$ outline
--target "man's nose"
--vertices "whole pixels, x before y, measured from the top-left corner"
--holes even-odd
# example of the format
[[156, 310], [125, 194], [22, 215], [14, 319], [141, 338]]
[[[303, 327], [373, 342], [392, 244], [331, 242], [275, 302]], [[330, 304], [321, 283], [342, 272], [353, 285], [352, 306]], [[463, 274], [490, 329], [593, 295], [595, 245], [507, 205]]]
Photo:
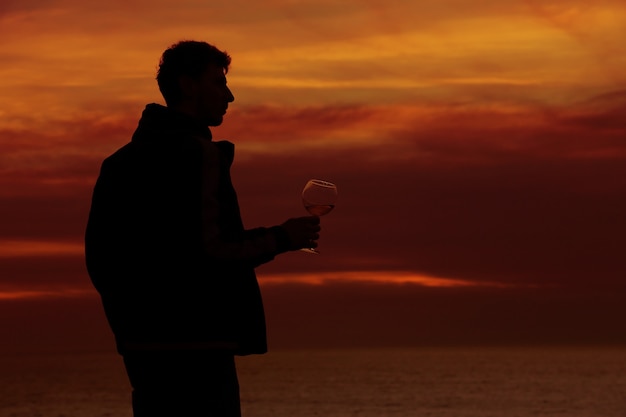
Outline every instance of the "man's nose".
[[234, 100], [234, 96], [231, 90], [227, 86], [227, 101], [229, 102], [233, 102]]

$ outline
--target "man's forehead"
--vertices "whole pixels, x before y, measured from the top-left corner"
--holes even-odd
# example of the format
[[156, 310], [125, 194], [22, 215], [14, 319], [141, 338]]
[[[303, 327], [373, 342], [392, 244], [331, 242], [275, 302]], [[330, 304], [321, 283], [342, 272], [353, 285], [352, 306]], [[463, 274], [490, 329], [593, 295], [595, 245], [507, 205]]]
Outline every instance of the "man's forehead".
[[225, 68], [221, 67], [221, 66], [213, 64], [209, 64], [206, 69], [204, 73], [204, 74], [217, 79], [225, 79], [226, 77], [226, 72]]

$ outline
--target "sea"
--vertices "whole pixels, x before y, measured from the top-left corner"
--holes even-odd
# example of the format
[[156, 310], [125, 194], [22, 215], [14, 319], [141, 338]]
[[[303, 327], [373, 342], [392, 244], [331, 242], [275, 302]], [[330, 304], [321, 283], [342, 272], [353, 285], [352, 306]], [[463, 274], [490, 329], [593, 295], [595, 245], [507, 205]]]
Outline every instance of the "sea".
[[[626, 347], [448, 347], [444, 348], [306, 350], [279, 350], [264, 355], [237, 358], [243, 417], [526, 417], [537, 416], [564, 417], [626, 417]], [[129, 386], [120, 357], [111, 351], [98, 353], [6, 354], [0, 356], [0, 417], [132, 417]]]

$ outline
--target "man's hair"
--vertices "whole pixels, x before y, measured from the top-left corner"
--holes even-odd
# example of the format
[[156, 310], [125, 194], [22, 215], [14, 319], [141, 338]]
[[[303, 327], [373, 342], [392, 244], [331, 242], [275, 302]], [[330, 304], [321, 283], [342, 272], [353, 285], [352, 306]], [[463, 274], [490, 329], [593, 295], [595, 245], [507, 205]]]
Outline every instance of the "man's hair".
[[178, 104], [182, 97], [179, 81], [180, 76], [189, 76], [195, 78], [199, 77], [210, 65], [215, 65], [223, 68], [225, 74], [227, 72], [232, 58], [227, 53], [218, 49], [214, 46], [205, 42], [185, 40], [174, 44], [164, 51], [161, 57], [156, 77], [160, 91], [168, 105], [173, 105]]

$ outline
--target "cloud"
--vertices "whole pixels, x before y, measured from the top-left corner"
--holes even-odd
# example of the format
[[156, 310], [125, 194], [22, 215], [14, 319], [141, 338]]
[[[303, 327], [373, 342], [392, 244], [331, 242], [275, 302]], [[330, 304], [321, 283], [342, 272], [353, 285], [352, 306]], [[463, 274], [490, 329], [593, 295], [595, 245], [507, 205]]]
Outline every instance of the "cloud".
[[[570, 108], [533, 111], [451, 109], [423, 117], [399, 132], [388, 131], [381, 139], [385, 145], [344, 148], [322, 147], [287, 156], [262, 154], [236, 162], [234, 177], [238, 183], [243, 210], [248, 224], [258, 224], [269, 218], [277, 218], [299, 212], [297, 193], [307, 178], [321, 176], [339, 184], [340, 200], [335, 211], [323, 219], [322, 247], [326, 254], [322, 268], [344, 270], [363, 267], [420, 271], [435, 276], [504, 282], [553, 283], [575, 286], [620, 285], [626, 266], [620, 253], [624, 232], [621, 212], [626, 209], [623, 134], [620, 130], [595, 128], [581, 125], [579, 117], [588, 114], [612, 116], [613, 107], [576, 105]], [[276, 188], [268, 187], [277, 171], [290, 173]], [[297, 268], [301, 259], [277, 262], [287, 268]], [[306, 268], [321, 268], [306, 261]]]
[[626, 114], [626, 90], [616, 90], [593, 97], [575, 106], [566, 113], [561, 116], [561, 123], [568, 124], [583, 128], [589, 131], [609, 131], [614, 132], [616, 140], [615, 147], [617, 148], [624, 141], [619, 141], [619, 136], [626, 132], [626, 120], [623, 115]]
[[340, 271], [320, 273], [312, 273], [302, 272], [268, 275], [262, 275], [261, 282], [263, 286], [299, 283], [313, 285], [325, 285], [340, 282], [348, 282], [368, 284], [368, 283], [403, 284], [413, 284], [428, 287], [470, 287], [483, 285], [498, 287], [502, 285], [498, 283], [481, 283], [449, 278], [434, 277], [408, 271], [384, 271], [359, 270], [355, 271]]
[[[182, 38], [206, 39], [228, 50], [235, 57], [229, 79], [237, 98], [214, 137], [234, 140], [238, 152], [233, 171], [246, 226], [271, 225], [305, 213], [299, 196], [306, 179], [320, 177], [338, 183], [340, 195], [336, 210], [322, 219], [321, 256], [288, 253], [259, 269], [271, 326], [277, 344], [307, 346], [320, 339], [340, 344], [423, 343], [534, 340], [553, 341], [616, 340], [623, 309], [626, 192], [623, 46], [619, 43], [625, 6], [619, 1], [586, 2], [474, 1], [419, 2], [392, 1], [276, 1], [254, 4], [246, 0], [225, 3], [118, 1], [95, 4], [74, 0], [2, 2], [0, 16], [3, 39], [0, 87], [5, 92], [0, 112], [0, 272], [0, 291], [21, 297], [2, 300], [3, 317], [21, 316], [10, 328], [25, 337], [30, 324], [50, 342], [57, 337], [37, 319], [47, 312], [59, 332], [82, 334], [78, 310], [102, 325], [100, 306], [88, 297], [54, 299], [68, 291], [91, 291], [80, 250], [93, 185], [102, 159], [129, 140], [145, 102], [161, 101], [152, 75], [163, 48]], [[320, 279], [324, 285], [310, 286], [285, 283], [289, 279]], [[385, 285], [380, 276], [422, 284]], [[461, 283], [465, 286], [423, 286], [427, 283]]]
[[83, 256], [76, 250], [68, 251], [58, 254], [41, 254], [26, 256], [4, 256], [0, 257], [0, 291], [6, 294], [34, 293], [49, 294], [80, 292], [88, 290], [94, 291], [87, 274]]
[[[290, 348], [391, 347], [489, 345], [601, 345], [626, 343], [623, 320], [616, 319], [624, 316], [624, 293], [596, 291], [584, 293], [546, 288], [511, 289], [482, 287], [468, 288], [447, 288], [405, 284], [336, 282], [325, 285], [312, 285], [299, 283], [262, 285], [267, 320], [270, 349]], [[101, 350], [114, 351], [113, 338], [106, 322], [100, 301], [95, 293], [78, 296], [37, 297], [0, 300], [0, 326], [7, 336], [0, 347], [3, 351], [26, 352], [34, 351]]]
[[596, 2], [553, 0], [549, 1], [525, 0], [531, 11], [554, 27], [566, 34], [583, 47], [600, 74], [623, 86], [626, 81], [624, 73], [624, 62], [620, 58], [626, 51], [624, 44], [620, 41], [626, 21], [626, 9], [623, 2], [612, 0], [604, 0]]
[[[306, 180], [317, 176], [338, 183], [340, 195], [336, 211], [324, 218], [321, 244], [324, 262], [292, 254], [285, 255], [264, 270], [268, 273], [295, 273], [305, 267], [313, 273], [362, 270], [383, 271], [409, 271], [430, 276], [485, 282], [541, 284], [551, 283], [584, 287], [598, 285], [619, 286], [626, 268], [620, 251], [626, 231], [622, 213], [626, 210], [623, 129], [619, 112], [624, 97], [619, 90], [563, 107], [498, 104], [491, 106], [471, 105], [335, 106], [301, 107], [259, 106], [234, 110], [215, 136], [232, 138], [239, 150], [232, 173], [247, 227], [278, 224], [287, 218], [305, 214], [298, 197]], [[89, 117], [50, 124], [48, 134], [32, 130], [14, 130], [6, 147], [0, 216], [4, 239], [81, 242], [93, 187], [101, 160], [129, 139], [139, 112], [137, 108], [123, 117], [114, 113], [107, 118]]]
[[[11, 294], [51, 296], [60, 292], [91, 289], [80, 251], [94, 181], [102, 159], [129, 140], [145, 102], [160, 100], [153, 77], [158, 56], [167, 45], [183, 37], [208, 39], [229, 50], [235, 58], [229, 80], [237, 98], [215, 136], [236, 142], [238, 155], [232, 172], [247, 227], [278, 224], [289, 217], [305, 215], [299, 196], [306, 179], [320, 177], [338, 183], [340, 194], [336, 210], [324, 218], [319, 258], [291, 252], [258, 269], [273, 318], [288, 310], [296, 317], [307, 315], [284, 304], [309, 288], [268, 282], [293, 277], [321, 279], [325, 284], [312, 288], [311, 311], [333, 293], [346, 298], [354, 290], [355, 313], [343, 313], [333, 334], [339, 337], [341, 324], [365, 314], [383, 335], [354, 334], [354, 339], [371, 342], [393, 336], [383, 331], [404, 308], [411, 318], [442, 316], [441, 329], [451, 320], [456, 330], [476, 327], [454, 315], [466, 307], [478, 322], [485, 304], [526, 329], [563, 307], [554, 323], [576, 332], [564, 312], [584, 311], [585, 302], [602, 309], [606, 293], [596, 303], [585, 294], [623, 291], [626, 199], [624, 92], [622, 78], [604, 75], [624, 72], [614, 41], [603, 43], [614, 30], [603, 10], [592, 9], [592, 17], [604, 25], [581, 29], [579, 17], [558, 21], [570, 36], [523, 10], [522, 2], [456, 2], [441, 3], [357, 1], [323, 3], [274, 1], [263, 6], [236, 1], [221, 5], [200, 2], [154, 3], [145, 11], [141, 1], [90, 4], [75, 1], [3, 4], [2, 29], [6, 41], [0, 53], [9, 64], [0, 69], [0, 85], [6, 93], [0, 115], [0, 240], [5, 243], [0, 260], [1, 289]], [[468, 283], [442, 290], [405, 286], [406, 292], [381, 285], [376, 276], [422, 282]], [[520, 317], [540, 299], [540, 313], [527, 323]], [[507, 330], [504, 321], [486, 326], [492, 336]], [[388, 313], [375, 320], [367, 300]], [[311, 324], [320, 335], [332, 317]], [[430, 329], [432, 340], [445, 339], [445, 330]], [[495, 289], [516, 288], [521, 299]], [[530, 289], [552, 289], [549, 298]], [[622, 3], [612, 3], [620, 22]], [[606, 303], [619, 318], [615, 300]], [[407, 335], [408, 321], [395, 329]], [[565, 3], [550, 3], [541, 7], [566, 7]], [[387, 294], [379, 301], [373, 287]], [[451, 299], [460, 306], [446, 312]], [[558, 297], [565, 290], [570, 302]], [[390, 299], [402, 300], [396, 309]], [[419, 340], [412, 332], [406, 341]]]
[[[584, 294], [560, 289], [532, 288], [527, 289], [461, 288], [427, 288], [416, 285], [354, 284], [347, 281], [328, 285], [316, 286], [298, 284], [262, 287], [267, 311], [268, 327], [271, 347], [299, 347], [378, 346], [462, 345], [469, 344], [483, 345], [532, 344], [592, 344], [623, 343], [623, 324], [615, 324], [614, 317], [622, 315], [624, 310], [623, 295], [598, 292]], [[604, 308], [593, 308], [600, 305]]]
[[21, 301], [33, 299], [47, 299], [70, 298], [90, 296], [94, 296], [94, 290], [88, 290], [66, 289], [64, 290], [58, 290], [54, 291], [48, 290], [32, 290], [0, 291], [0, 302], [8, 300], [19, 300]]
[[59, 241], [40, 241], [18, 240], [0, 240], [0, 258], [13, 258], [30, 257], [45, 256], [43, 257], [54, 256], [81, 255], [85, 252], [82, 244]]
[[[257, 6], [245, 1], [220, 6], [190, 1], [179, 3], [131, 1], [95, 4], [73, 1], [44, 2], [39, 9], [34, 1], [4, 18], [3, 27], [7, 39], [0, 52], [11, 63], [0, 70], [11, 100], [4, 106], [11, 114], [45, 105], [48, 113], [94, 106], [95, 97], [115, 97], [138, 102], [144, 97], [160, 100], [153, 78], [159, 55], [170, 44], [182, 38], [207, 39], [232, 52], [234, 57], [232, 79], [253, 97], [242, 94], [241, 99], [248, 104], [262, 98], [273, 101], [314, 99], [324, 89], [331, 90], [324, 95], [338, 101], [362, 102], [373, 96], [367, 89], [376, 88], [378, 96], [402, 94], [398, 90], [415, 90], [412, 94], [458, 96], [458, 88], [466, 85], [537, 86], [589, 83], [590, 68], [583, 53], [567, 39], [556, 35], [534, 18], [523, 13], [517, 2], [482, 2], [480, 6], [465, 0], [434, 4], [398, 2], [333, 3], [321, 9], [318, 2], [285, 3], [279, 2]], [[612, 72], [623, 72], [623, 67], [617, 59], [608, 64]], [[271, 88], [292, 89], [282, 93], [291, 97], [270, 96]], [[249, 43], [250, 33], [262, 34]], [[33, 43], [38, 45], [36, 54], [30, 53]], [[138, 9], [144, 18], [139, 21], [135, 18]], [[45, 91], [52, 84], [60, 89]]]

